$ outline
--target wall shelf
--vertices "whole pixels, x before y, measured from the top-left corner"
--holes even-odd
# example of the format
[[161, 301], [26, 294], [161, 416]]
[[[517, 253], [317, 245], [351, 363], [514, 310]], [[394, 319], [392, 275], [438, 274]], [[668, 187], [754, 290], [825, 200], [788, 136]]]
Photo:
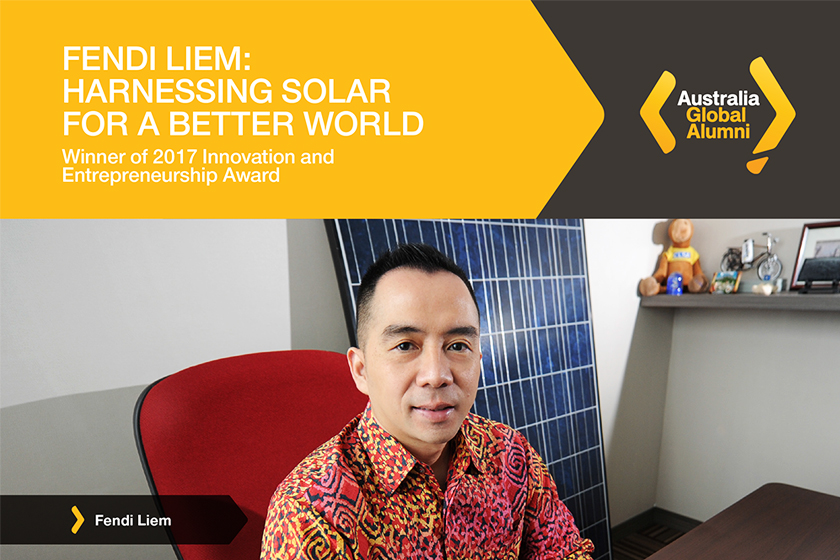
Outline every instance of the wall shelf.
[[671, 296], [663, 294], [641, 298], [641, 307], [672, 308], [707, 308], [730, 309], [761, 309], [815, 311], [840, 311], [840, 294], [801, 294], [797, 292], [785, 292], [766, 296], [762, 295], [737, 293], [725, 295], [717, 294], [684, 294], [680, 296]]

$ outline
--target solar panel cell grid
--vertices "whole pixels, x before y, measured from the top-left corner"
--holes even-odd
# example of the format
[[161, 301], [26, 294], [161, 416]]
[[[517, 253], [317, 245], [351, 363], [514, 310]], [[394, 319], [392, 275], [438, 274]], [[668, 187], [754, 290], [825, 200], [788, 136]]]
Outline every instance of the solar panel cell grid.
[[340, 253], [335, 262], [348, 287], [348, 312], [352, 317], [361, 276], [379, 254], [401, 243], [422, 242], [435, 246], [466, 270], [475, 290], [481, 316], [482, 376], [473, 411], [519, 429], [543, 457], [555, 479], [562, 498], [575, 516], [579, 529], [596, 544], [596, 559], [611, 558], [603, 453], [595, 371], [582, 224], [580, 220], [335, 220], [333, 224]]

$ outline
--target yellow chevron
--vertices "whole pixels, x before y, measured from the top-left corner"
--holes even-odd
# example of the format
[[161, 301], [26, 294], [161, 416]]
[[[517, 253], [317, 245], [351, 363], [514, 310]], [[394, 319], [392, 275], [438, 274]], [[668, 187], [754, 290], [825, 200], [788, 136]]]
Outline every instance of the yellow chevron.
[[[776, 115], [765, 133], [761, 138], [753, 151], [753, 154], [775, 149], [795, 117], [795, 110], [762, 57], [758, 57], [750, 65], [750, 71], [756, 82], [775, 111]], [[759, 173], [767, 161], [766, 157], [751, 161], [747, 165], [748, 169], [755, 174]]]
[[660, 114], [661, 109], [668, 97], [674, 89], [676, 85], [676, 80], [673, 74], [665, 70], [662, 74], [653, 89], [651, 93], [641, 108], [640, 113], [641, 117], [649, 129], [662, 150], [666, 154], [673, 150], [676, 146], [676, 142], [675, 138], [662, 118]]
[[73, 534], [76, 534], [84, 522], [85, 520], [78, 508], [74, 505], [71, 509], [72, 512], [75, 516], [77, 520], [73, 526], [71, 530]]

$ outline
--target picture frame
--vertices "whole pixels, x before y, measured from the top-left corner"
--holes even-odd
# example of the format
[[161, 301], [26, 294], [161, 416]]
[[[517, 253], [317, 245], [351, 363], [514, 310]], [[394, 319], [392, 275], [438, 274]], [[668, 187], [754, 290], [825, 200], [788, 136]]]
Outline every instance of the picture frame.
[[[794, 269], [791, 280], [791, 290], [799, 290], [805, 287], [805, 281], [799, 278], [806, 259], [829, 257], [840, 257], [840, 221], [831, 221], [808, 224], [804, 224]], [[828, 287], [832, 284], [830, 280], [813, 282], [813, 287]]]
[[741, 271], [722, 271], [716, 273], [712, 279], [709, 292], [713, 294], [729, 294], [736, 293], [738, 289], [741, 277]]

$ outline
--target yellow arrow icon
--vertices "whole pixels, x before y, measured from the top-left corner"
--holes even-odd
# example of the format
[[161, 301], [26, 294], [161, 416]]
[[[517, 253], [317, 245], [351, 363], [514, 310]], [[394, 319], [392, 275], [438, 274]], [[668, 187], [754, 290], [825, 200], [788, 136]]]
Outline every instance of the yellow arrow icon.
[[85, 520], [78, 508], [74, 505], [71, 509], [72, 512], [75, 516], [77, 520], [73, 526], [71, 530], [73, 534], [76, 534], [81, 526]]
[[641, 108], [640, 113], [641, 117], [646, 124], [662, 150], [666, 154], [673, 150], [676, 144], [675, 138], [660, 115], [660, 111], [668, 97], [674, 89], [676, 85], [676, 80], [673, 74], [665, 70], [662, 74], [653, 89], [651, 93]]
[[[758, 57], [750, 65], [750, 72], [767, 99], [776, 112], [776, 116], [754, 149], [753, 154], [771, 150], [776, 147], [795, 117], [795, 110], [762, 57]], [[748, 170], [754, 174], [760, 173], [768, 159], [766, 156], [746, 163]]]

